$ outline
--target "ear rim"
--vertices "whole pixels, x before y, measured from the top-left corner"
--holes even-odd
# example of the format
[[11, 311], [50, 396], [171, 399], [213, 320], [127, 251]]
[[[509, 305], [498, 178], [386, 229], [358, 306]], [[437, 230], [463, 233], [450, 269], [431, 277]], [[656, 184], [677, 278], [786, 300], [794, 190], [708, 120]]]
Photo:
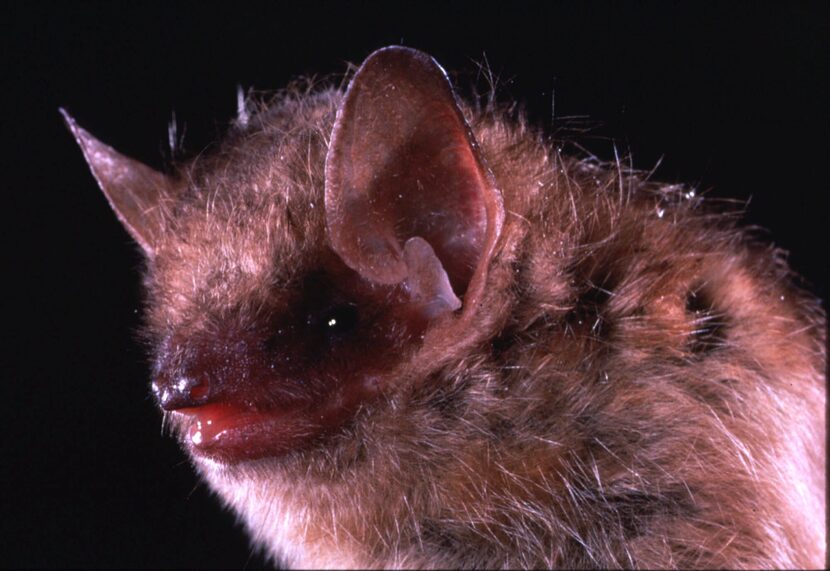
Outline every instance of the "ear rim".
[[[80, 148], [88, 167], [116, 216], [133, 239], [141, 248], [144, 255], [149, 258], [155, 257], [156, 244], [162, 229], [162, 219], [158, 208], [163, 197], [171, 193], [174, 185], [170, 177], [142, 163], [124, 155], [99, 140], [80, 126], [67, 110], [61, 107], [59, 111], [67, 127]], [[108, 176], [100, 166], [102, 161], [116, 165], [115, 171], [119, 168], [134, 174], [132, 182], [138, 187], [148, 187], [143, 193], [139, 193], [140, 188], [130, 188], [129, 184], [119, 184]]]
[[[390, 45], [374, 51], [364, 60], [351, 80], [338, 111], [331, 134], [329, 150], [326, 157], [326, 179], [325, 196], [327, 207], [326, 226], [333, 250], [342, 257], [341, 253], [336, 245], [337, 233], [332, 231], [331, 214], [343, 205], [329, 197], [334, 193], [329, 185], [334, 168], [331, 162], [338, 159], [332, 149], [336, 149], [335, 143], [340, 139], [343, 129], [343, 118], [346, 114], [352, 88], [364, 67], [379, 56], [389, 52], [398, 52], [420, 61], [438, 71], [452, 101], [452, 108], [462, 129], [478, 174], [482, 180], [482, 201], [486, 226], [478, 259], [462, 296], [463, 300], [461, 315], [465, 315], [481, 298], [490, 263], [503, 228], [505, 216], [503, 196], [497, 185], [495, 177], [482, 154], [471, 127], [464, 116], [459, 98], [444, 68], [430, 55], [414, 48], [397, 45]], [[369, 273], [377, 283], [398, 284], [407, 278], [407, 269], [403, 257], [403, 244], [396, 244], [388, 249], [393, 267], [385, 269], [385, 273], [372, 269]], [[344, 258], [346, 264], [355, 269], [353, 264]]]

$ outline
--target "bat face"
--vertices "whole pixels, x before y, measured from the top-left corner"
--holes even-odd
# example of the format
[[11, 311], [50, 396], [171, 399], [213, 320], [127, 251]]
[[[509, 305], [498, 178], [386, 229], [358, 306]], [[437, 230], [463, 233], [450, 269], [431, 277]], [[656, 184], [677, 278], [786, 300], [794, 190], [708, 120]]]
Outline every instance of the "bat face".
[[[317, 263], [310, 271], [289, 280], [271, 299], [263, 300], [254, 315], [233, 309], [209, 325], [208, 332], [176, 328], [161, 341], [153, 389], [163, 410], [172, 411], [185, 436], [184, 440], [193, 453], [229, 462], [281, 455], [304, 447], [343, 423], [361, 404], [371, 402], [396, 363], [383, 355], [404, 355], [418, 332], [418, 323], [408, 315], [408, 305], [402, 293], [391, 288], [366, 288], [349, 269], [329, 254], [330, 263]], [[365, 347], [374, 347], [381, 357], [366, 356]]]
[[[430, 58], [412, 50], [397, 48], [379, 52], [363, 65], [335, 115], [333, 94], [318, 113], [327, 113], [333, 140], [326, 151], [320, 131], [286, 134], [274, 125], [269, 140], [240, 145], [264, 158], [258, 163], [212, 165], [188, 172], [188, 183], [170, 179], [117, 155], [67, 119], [111, 202], [150, 258], [151, 332], [158, 347], [152, 388], [162, 409], [171, 413], [192, 453], [228, 462], [278, 456], [302, 448], [343, 423], [397, 376], [430, 325], [461, 307], [454, 291], [466, 293], [485, 247], [492, 248], [501, 215], [500, 197], [476, 154], [474, 142], [442, 70]], [[297, 179], [284, 158], [302, 136], [318, 161]], [[217, 184], [215, 172], [221, 167], [224, 179]], [[387, 104], [390, 77], [394, 98]], [[231, 154], [245, 156], [238, 147]]]
[[824, 518], [804, 506], [823, 504], [824, 317], [816, 301], [790, 285], [786, 267], [765, 246], [752, 242], [724, 219], [702, 211], [692, 193], [646, 181], [637, 174], [563, 156], [522, 122], [493, 109], [473, 112], [457, 100], [442, 68], [427, 55], [407, 47], [378, 49], [361, 65], [345, 92], [291, 93], [237, 122], [217, 150], [164, 175], [119, 154], [66, 118], [102, 190], [147, 259], [146, 334], [155, 348], [151, 387], [160, 407], [203, 477], [278, 561], [299, 566], [424, 567], [798, 566], [819, 564], [823, 557]]

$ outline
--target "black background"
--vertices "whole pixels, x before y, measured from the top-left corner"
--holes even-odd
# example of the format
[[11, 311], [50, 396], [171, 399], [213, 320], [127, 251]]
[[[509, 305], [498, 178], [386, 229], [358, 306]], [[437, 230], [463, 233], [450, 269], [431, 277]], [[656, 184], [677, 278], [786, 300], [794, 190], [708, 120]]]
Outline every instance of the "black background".
[[167, 124], [173, 111], [186, 129], [185, 148], [196, 153], [220, 133], [235, 112], [235, 85], [275, 90], [297, 75], [340, 73], [378, 47], [398, 42], [430, 52], [466, 87], [476, 82], [476, 61], [486, 61], [500, 78], [500, 98], [518, 98], [534, 122], [553, 132], [571, 115], [571, 125], [593, 127], [579, 142], [606, 160], [614, 158], [612, 142], [640, 168], [650, 169], [662, 158], [656, 179], [688, 182], [711, 196], [750, 199], [747, 222], [766, 228], [774, 243], [792, 252], [791, 264], [826, 298], [828, 191], [828, 13], [818, 4], [598, 3], [390, 4], [304, 2], [288, 7], [266, 4], [107, 3], [13, 4], [0, 8], [2, 158], [3, 232], [6, 331], [4, 337], [0, 471], [0, 565], [35, 567], [259, 567], [264, 561], [251, 553], [244, 535], [197, 480], [173, 441], [160, 437], [160, 417], [149, 397], [146, 355], [134, 336], [140, 314], [139, 253], [108, 208], [56, 110], [64, 105], [86, 129], [123, 152], [161, 169], [166, 155]]

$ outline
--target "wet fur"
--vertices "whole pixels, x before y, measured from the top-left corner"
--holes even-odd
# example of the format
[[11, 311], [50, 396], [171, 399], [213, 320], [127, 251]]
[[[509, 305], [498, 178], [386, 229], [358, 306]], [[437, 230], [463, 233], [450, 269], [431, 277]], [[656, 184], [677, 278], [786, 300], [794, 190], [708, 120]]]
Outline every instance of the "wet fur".
[[[487, 292], [471, 328], [461, 337], [426, 344], [400, 364], [399, 383], [332, 437], [287, 457], [223, 466], [195, 457], [200, 474], [245, 523], [254, 541], [281, 563], [301, 567], [636, 567], [799, 568], [825, 565], [825, 324], [819, 302], [796, 287], [779, 251], [757, 241], [686, 188], [657, 184], [621, 165], [564, 157], [556, 145], [511, 113], [491, 104], [464, 109], [476, 138], [504, 196], [506, 221], [488, 277]], [[162, 205], [167, 229], [147, 270], [147, 337], [155, 343], [172, 330], [206, 336], [232, 319], [242, 328], [263, 319], [286, 301], [279, 293], [319, 262], [327, 248], [323, 198], [325, 153], [342, 91], [313, 87], [290, 89], [266, 103], [248, 102], [244, 116], [214, 150], [178, 167], [188, 191]]]

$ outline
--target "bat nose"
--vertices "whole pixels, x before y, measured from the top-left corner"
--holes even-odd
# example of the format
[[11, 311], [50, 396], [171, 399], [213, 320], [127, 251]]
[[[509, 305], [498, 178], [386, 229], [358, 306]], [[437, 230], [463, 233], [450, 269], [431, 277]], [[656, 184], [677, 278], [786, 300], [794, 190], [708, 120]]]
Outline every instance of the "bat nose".
[[152, 384], [152, 390], [161, 408], [168, 411], [189, 407], [204, 405], [208, 402], [209, 392], [209, 386], [206, 381], [186, 372], [180, 372], [172, 376], [162, 373], [158, 375]]
[[265, 360], [259, 355], [263, 336], [260, 332], [241, 331], [237, 328], [230, 328], [209, 333], [190, 332], [186, 334], [173, 333], [162, 342], [155, 364], [152, 391], [159, 406], [166, 411], [201, 406], [216, 402], [240, 401], [242, 396], [248, 402], [250, 393], [262, 390], [263, 380], [273, 378], [275, 373], [271, 360]]

